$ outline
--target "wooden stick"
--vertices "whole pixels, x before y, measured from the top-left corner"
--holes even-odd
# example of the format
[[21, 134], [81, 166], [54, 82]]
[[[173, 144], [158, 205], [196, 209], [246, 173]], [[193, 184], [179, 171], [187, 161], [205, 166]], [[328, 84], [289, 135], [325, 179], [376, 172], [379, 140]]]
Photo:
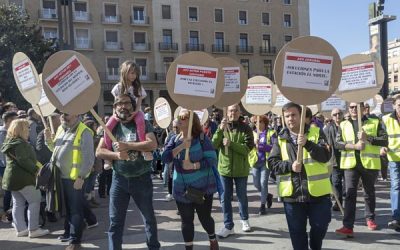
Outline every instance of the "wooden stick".
[[[302, 109], [301, 115], [300, 126], [300, 130], [298, 136], [300, 135], [304, 135], [305, 118], [306, 112], [306, 107], [305, 105], [301, 105]], [[298, 146], [297, 157], [297, 162], [301, 163], [303, 160], [303, 147]]]
[[56, 134], [55, 133], [54, 126], [52, 119], [52, 116], [49, 116], [47, 117], [49, 122], [52, 135]]
[[281, 112], [281, 120], [282, 128], [285, 128], [284, 115], [282, 110]]
[[362, 130], [362, 120], [361, 122], [362, 116], [361, 112], [361, 107], [360, 103], [357, 103], [357, 117], [358, 127], [358, 131], [361, 132]]
[[106, 126], [102, 119], [99, 116], [96, 111], [92, 108], [91, 107], [90, 111], [94, 117], [100, 125], [110, 138], [112, 141], [113, 142], [117, 142], [116, 138], [115, 137], [111, 132]]
[[47, 128], [48, 130], [48, 127], [45, 119], [41, 110], [40, 106], [37, 104], [36, 105], [39, 111], [39, 114], [41, 118], [43, 124], [46, 130]]
[[260, 132], [260, 117], [261, 116], [257, 115], [256, 125], [257, 137], [258, 139]]
[[331, 186], [332, 190], [332, 193], [334, 197], [336, 202], [338, 205], [341, 212], [342, 216], [344, 216], [344, 210], [338, 198], [334, 188], [332, 184], [331, 183], [332, 187]]
[[[224, 107], [223, 110], [223, 118], [227, 119], [225, 120], [229, 119], [227, 117], [227, 107]], [[227, 127], [226, 128], [225, 126], [224, 131], [223, 133], [225, 138], [229, 138], [229, 135]], [[227, 155], [229, 154], [229, 150], [228, 146], [225, 146], [225, 154]]]
[[[193, 118], [193, 111], [191, 110], [189, 110], [189, 115], [190, 113], [189, 120], [188, 130], [187, 139], [191, 140], [190, 139], [192, 138], [192, 134]], [[189, 149], [188, 147], [185, 151], [185, 161], [189, 161], [190, 160], [189, 155]]]

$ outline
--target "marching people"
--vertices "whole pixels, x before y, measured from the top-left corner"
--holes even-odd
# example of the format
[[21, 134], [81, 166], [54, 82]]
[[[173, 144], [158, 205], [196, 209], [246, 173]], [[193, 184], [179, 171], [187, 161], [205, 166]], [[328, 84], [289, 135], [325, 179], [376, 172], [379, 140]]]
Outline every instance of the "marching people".
[[115, 118], [119, 119], [114, 129], [113, 133], [118, 142], [112, 144], [112, 150], [108, 149], [103, 138], [100, 141], [96, 152], [96, 156], [108, 161], [112, 161], [113, 169], [113, 177], [110, 192], [110, 204], [109, 208], [110, 224], [108, 236], [109, 240], [109, 249], [122, 249], [122, 241], [126, 215], [130, 199], [132, 197], [141, 213], [145, 226], [146, 238], [146, 242], [149, 249], [159, 249], [160, 245], [157, 234], [157, 224], [153, 207], [153, 185], [151, 177], [151, 161], [145, 161], [142, 152], [146, 152], [151, 151], [157, 148], [157, 142], [153, 132], [153, 128], [150, 123], [146, 121], [145, 131], [146, 136], [144, 141], [139, 141], [137, 126], [134, 117], [134, 113], [136, 109], [136, 102], [130, 95], [124, 94], [117, 96], [114, 102], [114, 106]]
[[[297, 104], [290, 102], [283, 106], [282, 110], [285, 123], [287, 126], [278, 134], [278, 138], [275, 142], [271, 151], [268, 161], [269, 165], [279, 177], [279, 183], [278, 188], [279, 196], [283, 198], [284, 209], [291, 239], [292, 245], [295, 250], [306, 250], [310, 248], [314, 250], [321, 249], [323, 240], [327, 231], [331, 218], [331, 202], [330, 198], [331, 188], [329, 177], [328, 162], [330, 158], [325, 136], [322, 130], [315, 126], [305, 125], [304, 135], [299, 134], [300, 129], [301, 107]], [[303, 161], [298, 163], [297, 159], [298, 147], [303, 147]], [[309, 240], [307, 233], [307, 218], [310, 225]]]
[[[202, 127], [197, 114], [193, 113], [193, 125], [191, 131], [192, 139], [187, 138], [189, 127], [189, 111], [185, 109], [181, 109], [178, 116], [178, 126], [181, 132], [175, 136], [171, 138], [162, 156], [164, 162], [168, 163], [172, 162], [174, 166], [173, 187], [173, 193], [182, 222], [181, 227], [186, 249], [188, 250], [193, 249], [194, 229], [194, 216], [196, 212], [203, 227], [207, 233], [210, 243], [210, 249], [215, 250], [219, 249], [215, 233], [215, 224], [211, 214], [213, 198], [213, 194], [217, 192], [216, 181], [212, 167], [217, 165], [217, 159], [215, 151], [210, 140], [202, 131]], [[189, 150], [189, 159], [185, 161], [185, 150]], [[194, 190], [193, 194], [190, 193]]]
[[[247, 184], [250, 166], [249, 167], [248, 156], [254, 145], [253, 133], [250, 127], [239, 120], [241, 113], [239, 104], [235, 104], [227, 107], [227, 113], [228, 119], [223, 118], [219, 126], [212, 139], [214, 149], [219, 150], [218, 163], [218, 170], [221, 176], [222, 184], [224, 190], [221, 199], [222, 210], [224, 214], [224, 226], [217, 234], [220, 238], [225, 238], [235, 233], [232, 212], [233, 185], [235, 182], [236, 192], [239, 202], [239, 207], [242, 226], [242, 231], [247, 232], [251, 231], [249, 220], [248, 207], [247, 188]], [[226, 128], [228, 137], [223, 136]], [[225, 147], [228, 147], [228, 153], [225, 152]]]
[[[41, 197], [41, 192], [35, 188], [36, 176], [41, 166], [37, 161], [34, 149], [29, 143], [29, 122], [25, 119], [17, 119], [12, 121], [8, 129], [6, 138], [1, 148], [2, 153], [6, 155], [7, 163], [3, 178], [2, 185], [3, 189], [11, 192], [13, 203], [12, 213], [13, 217], [13, 222], [17, 237], [21, 237], [28, 236], [32, 238], [43, 236], [49, 234], [49, 230], [39, 228], [39, 217]], [[25, 221], [25, 204], [28, 203], [28, 226]]]
[[[82, 123], [79, 116], [70, 114], [62, 113], [60, 119], [61, 123], [53, 139], [49, 129], [45, 129], [45, 136], [46, 144], [53, 153], [51, 163], [56, 177], [54, 181], [58, 191], [57, 195], [64, 194], [64, 200], [62, 201], [60, 196], [56, 196], [59, 202], [65, 202], [65, 210], [66, 215], [64, 227], [65, 232], [59, 237], [61, 241], [67, 240], [71, 244], [65, 249], [70, 250], [81, 249], [81, 243], [84, 226], [84, 209], [86, 202], [84, 196], [84, 191], [85, 187], [84, 182], [89, 175], [94, 162], [94, 152], [93, 135], [92, 130]], [[47, 204], [48, 207], [54, 204]]]
[[[381, 166], [380, 155], [380, 147], [387, 147], [387, 135], [379, 119], [369, 118], [362, 116], [362, 128], [358, 128], [357, 113], [357, 103], [351, 101], [349, 108], [350, 119], [341, 122], [338, 131], [336, 139], [336, 148], [341, 150], [340, 168], [344, 169], [346, 193], [344, 210], [343, 227], [336, 230], [336, 234], [348, 237], [353, 237], [353, 231], [356, 209], [357, 188], [360, 177], [364, 188], [365, 206], [365, 213], [366, 223], [369, 230], [376, 230], [377, 226], [375, 219], [375, 208], [376, 204], [375, 189], [375, 183]], [[360, 103], [361, 110], [358, 111], [363, 113], [363, 103]]]

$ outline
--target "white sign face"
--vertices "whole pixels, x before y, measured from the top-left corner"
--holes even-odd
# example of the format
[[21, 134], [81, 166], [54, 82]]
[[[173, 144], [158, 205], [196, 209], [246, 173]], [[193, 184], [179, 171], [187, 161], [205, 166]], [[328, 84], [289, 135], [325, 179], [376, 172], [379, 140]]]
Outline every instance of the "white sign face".
[[240, 92], [240, 67], [225, 67], [223, 68], [224, 72], [224, 77], [225, 81], [224, 90], [223, 92]]
[[200, 121], [202, 121], [203, 117], [205, 112], [202, 110], [195, 110], [192, 112], [196, 113]]
[[342, 69], [342, 76], [341, 81], [339, 87], [339, 91], [344, 91], [360, 89], [372, 88], [377, 86], [376, 79], [374, 62], [364, 63], [360, 64], [344, 66]]
[[274, 107], [283, 107], [286, 103], [290, 102], [285, 96], [279, 93], [278, 95], [277, 93], [276, 100]]
[[183, 65], [177, 65], [176, 74], [174, 93], [195, 96], [199, 96], [213, 98], [215, 97], [216, 86], [218, 74], [218, 68], [213, 68], [197, 66]]
[[371, 110], [374, 106], [375, 107], [374, 99], [372, 98], [371, 98], [369, 99], [368, 100], [364, 102], [364, 104], [368, 104], [370, 107]]
[[248, 84], [246, 92], [246, 103], [249, 104], [272, 104], [272, 88], [271, 84]]
[[284, 63], [283, 75], [282, 82], [282, 87], [288, 87], [295, 88], [316, 90], [323, 91], [329, 91], [333, 61], [333, 57], [329, 56], [310, 54], [299, 53], [291, 52], [286, 52]]
[[334, 96], [332, 96], [325, 101], [321, 103], [321, 111], [330, 111], [334, 109], [334, 108], [338, 108], [340, 110], [346, 111], [346, 101], [338, 97]]
[[41, 106], [50, 102], [46, 95], [45, 90], [44, 92], [44, 88], [42, 88], [41, 97], [39, 101], [38, 105]]
[[385, 113], [389, 113], [394, 111], [393, 106], [393, 101], [391, 100], [385, 100], [383, 104], [383, 112]]
[[19, 83], [22, 90], [27, 90], [36, 87], [35, 75], [34, 74], [28, 59], [26, 59], [13, 66]]
[[166, 119], [170, 117], [171, 115], [168, 108], [168, 103], [166, 103], [164, 102], [157, 106], [155, 106], [154, 111], [157, 120], [160, 121], [164, 119]]
[[66, 105], [73, 99], [94, 83], [93, 79], [82, 65], [78, 58], [74, 55], [45, 79], [46, 82], [62, 105]]

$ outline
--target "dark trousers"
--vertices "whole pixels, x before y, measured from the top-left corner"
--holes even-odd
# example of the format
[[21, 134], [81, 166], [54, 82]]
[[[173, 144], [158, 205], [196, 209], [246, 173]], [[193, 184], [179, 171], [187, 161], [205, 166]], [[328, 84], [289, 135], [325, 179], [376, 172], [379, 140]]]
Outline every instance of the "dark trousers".
[[12, 198], [11, 191], [4, 190], [6, 191], [4, 191], [3, 204], [3, 211], [6, 212], [11, 208], [11, 202]]
[[[316, 202], [284, 202], [284, 208], [292, 244], [294, 250], [308, 250], [310, 245], [311, 250], [318, 250], [322, 249], [322, 243], [331, 220], [331, 208], [332, 204], [329, 197], [325, 197]], [[310, 238], [308, 244], [307, 225], [307, 219], [309, 220], [310, 228], [310, 232], [309, 234]]]
[[188, 203], [176, 202], [181, 219], [182, 223], [181, 226], [183, 237], [185, 242], [192, 242], [194, 238], [194, 216], [196, 212], [200, 221], [205, 231], [206, 231], [209, 236], [213, 236], [215, 233], [215, 224], [211, 214], [213, 198], [211, 195], [205, 197], [204, 203], [200, 205], [193, 203]]
[[173, 179], [172, 178], [167, 176], [168, 186], [168, 193], [171, 194], [172, 194], [173, 183]]
[[388, 166], [389, 162], [387, 156], [382, 156], [380, 157], [381, 161], [381, 175], [382, 179], [386, 180], [388, 177]]
[[362, 182], [364, 190], [365, 214], [366, 219], [374, 219], [375, 215], [376, 198], [375, 195], [375, 182], [378, 175], [379, 170], [373, 170], [365, 169], [361, 164], [357, 164], [355, 168], [345, 170], [345, 178], [346, 192], [344, 213], [343, 224], [346, 228], [352, 229], [354, 225], [356, 209], [357, 189], [360, 177], [361, 177]]
[[338, 198], [340, 203], [343, 204], [343, 197], [345, 193], [345, 185], [344, 174], [344, 170], [340, 169], [336, 167], [333, 167], [331, 177], [331, 181], [333, 186], [335, 190], [334, 190]]
[[109, 193], [112, 181], [112, 174], [113, 170], [111, 169], [107, 170], [103, 170], [102, 173], [99, 174], [98, 179], [99, 183], [98, 190], [99, 196], [104, 197], [106, 193], [108, 196], [109, 194]]

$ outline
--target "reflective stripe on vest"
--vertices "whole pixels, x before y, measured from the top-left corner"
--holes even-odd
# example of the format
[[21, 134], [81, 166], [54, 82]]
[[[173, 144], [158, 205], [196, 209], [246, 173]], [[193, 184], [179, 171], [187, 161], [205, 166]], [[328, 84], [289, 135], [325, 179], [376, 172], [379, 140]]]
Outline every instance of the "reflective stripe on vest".
[[382, 119], [386, 127], [386, 129], [388, 136], [388, 150], [389, 148], [388, 155], [388, 160], [392, 162], [399, 162], [400, 160], [400, 127], [399, 122], [395, 119], [391, 117], [391, 114], [386, 114]]
[[[365, 169], [369, 169], [378, 170], [381, 168], [380, 153], [380, 147], [372, 145], [369, 143], [367, 143], [364, 150], [360, 152], [361, 163]], [[340, 169], [353, 169], [356, 165], [356, 159], [354, 150], [341, 150], [341, 156]], [[342, 140], [347, 144], [355, 144], [355, 136], [352, 123], [348, 121], [342, 121], [340, 126], [342, 133]], [[379, 119], [368, 118], [364, 123], [362, 127], [365, 132], [368, 136], [376, 137], [378, 132]]]
[[[312, 196], [317, 197], [325, 195], [331, 193], [331, 186], [329, 177], [328, 164], [319, 162], [312, 159], [309, 153], [306, 149], [303, 149], [303, 162], [307, 176], [308, 191]], [[282, 197], [288, 197], [292, 195], [293, 191], [293, 186], [291, 178], [291, 173], [283, 175], [279, 175], [280, 179], [279, 188], [279, 195]], [[307, 139], [315, 143], [318, 143], [319, 135], [319, 131], [320, 131], [318, 127], [310, 127], [309, 131], [307, 135]], [[279, 144], [281, 149], [282, 161], [289, 160], [287, 149], [287, 144], [286, 140], [279, 138]]]

